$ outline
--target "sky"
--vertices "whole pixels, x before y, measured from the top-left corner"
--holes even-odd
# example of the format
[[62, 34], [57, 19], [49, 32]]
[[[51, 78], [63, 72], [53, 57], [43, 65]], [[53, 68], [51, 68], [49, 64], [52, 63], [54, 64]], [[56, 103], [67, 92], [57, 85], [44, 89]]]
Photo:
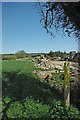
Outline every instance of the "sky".
[[2, 51], [2, 5], [0, 1], [0, 54]]
[[41, 15], [39, 13], [37, 8], [35, 6], [34, 8], [34, 3], [30, 2], [3, 2], [2, 5], [2, 53], [14, 53], [20, 50], [23, 50], [28, 53], [47, 53], [51, 51], [60, 51], [64, 52], [64, 51], [68, 52], [73, 51], [77, 51], [78, 47], [76, 39], [73, 37], [68, 37], [67, 35], [63, 37], [62, 35], [62, 31], [58, 32], [54, 31], [55, 35], [55, 37], [53, 38], [48, 34], [44, 28], [42, 28], [42, 24], [40, 23]]

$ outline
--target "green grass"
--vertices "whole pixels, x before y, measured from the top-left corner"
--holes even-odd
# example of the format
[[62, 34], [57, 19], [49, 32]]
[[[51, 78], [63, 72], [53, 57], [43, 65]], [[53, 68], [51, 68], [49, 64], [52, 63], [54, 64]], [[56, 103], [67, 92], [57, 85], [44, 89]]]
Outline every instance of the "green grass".
[[25, 60], [21, 61], [22, 60], [5, 60], [7, 61], [2, 61], [2, 71], [4, 72], [17, 71], [30, 72], [31, 73], [35, 68], [34, 63], [33, 63], [28, 60], [23, 61]]
[[32, 71], [36, 69], [33, 62], [31, 62], [28, 60], [24, 61], [20, 61], [20, 60], [17, 61], [13, 60], [15, 61], [9, 60], [11, 61], [4, 61], [2, 62], [3, 70], [2, 68], [3, 75], [2, 73], [3, 89], [3, 97], [11, 96], [11, 97], [15, 96], [16, 99], [22, 100], [29, 96], [33, 96], [35, 99], [39, 99], [44, 102], [45, 100], [46, 104], [49, 100], [50, 99], [54, 98], [53, 97], [53, 91], [51, 91], [52, 88], [46, 83], [45, 82], [41, 82], [39, 78], [35, 75], [32, 74]]
[[[11, 99], [10, 100], [9, 104], [11, 105], [14, 102], [18, 101], [22, 102], [25, 101], [26, 97], [32, 97], [35, 101], [39, 100], [39, 102], [43, 102], [44, 105], [51, 104], [51, 103], [55, 97], [55, 99], [59, 99], [60, 95], [59, 97], [59, 91], [56, 90], [56, 93], [55, 90], [55, 89], [50, 87], [47, 83], [43, 82], [41, 82], [39, 78], [38, 77], [38, 76], [32, 74], [32, 71], [36, 69], [37, 69], [34, 65], [34, 63], [29, 60], [5, 60], [7, 61], [2, 61], [2, 74], [3, 72], [2, 76], [3, 92], [3, 97], [4, 109], [3, 107], [4, 111], [4, 115], [8, 113], [7, 112], [10, 107], [9, 107], [7, 102], [7, 98]], [[6, 100], [6, 103], [5, 101]]]
[[[63, 94], [59, 89], [59, 86], [62, 87], [62, 81], [60, 77], [61, 74], [57, 74], [57, 72], [53, 78], [54, 81], [55, 79], [55, 82], [52, 87], [47, 83], [43, 81], [40, 80], [40, 78], [38, 78], [38, 76], [32, 74], [32, 71], [36, 69], [37, 69], [34, 65], [34, 63], [29, 60], [5, 60], [7, 61], [2, 61], [2, 75], [3, 93], [3, 106], [4, 120], [6, 116], [14, 116], [14, 112], [16, 111], [15, 115], [16, 114], [19, 114], [20, 116], [20, 112], [18, 110], [25, 111], [25, 114], [28, 115], [32, 113], [34, 117], [36, 114], [37, 108], [38, 108], [37, 116], [39, 116], [39, 114], [38, 112], [40, 112], [40, 114], [45, 114], [48, 109], [47, 104], [49, 107], [54, 99], [63, 101]], [[26, 111], [24, 104], [26, 102], [26, 98], [30, 98], [30, 106], [27, 107], [28, 110]], [[34, 110], [32, 110], [32, 106], [34, 106]], [[31, 113], [28, 113], [28, 111], [29, 109]], [[58, 87], [55, 87], [57, 83]], [[28, 102], [25, 104], [28, 105]], [[19, 106], [16, 104], [19, 103]], [[16, 109], [16, 108], [17, 107], [19, 109]], [[40, 102], [37, 102], [38, 101]]]
[[2, 61], [0, 59], [0, 73], [2, 70]]

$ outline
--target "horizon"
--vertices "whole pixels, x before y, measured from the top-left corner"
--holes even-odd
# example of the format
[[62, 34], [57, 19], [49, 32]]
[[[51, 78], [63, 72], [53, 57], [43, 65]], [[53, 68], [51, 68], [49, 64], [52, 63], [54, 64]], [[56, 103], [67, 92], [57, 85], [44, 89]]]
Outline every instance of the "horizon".
[[[76, 51], [68, 51], [70, 52], [62, 51], [53, 51], [45, 52], [41, 52], [37, 53], [39, 52], [34, 52], [30, 53], [25, 51], [24, 50], [23, 51], [27, 53], [25, 54], [48, 54], [50, 52], [60, 52], [65, 53], [63, 52], [67, 53], [74, 52], [79, 53]], [[19, 52], [17, 51], [14, 53], [2, 53], [2, 55], [5, 54], [3, 55], [7, 54], [5, 55], [10, 54], [8, 55], [12, 54], [16, 54], [16, 52]], [[22, 50], [18, 50], [21, 51], [22, 51]], [[0, 52], [0, 54], [1, 54], [1, 53]]]

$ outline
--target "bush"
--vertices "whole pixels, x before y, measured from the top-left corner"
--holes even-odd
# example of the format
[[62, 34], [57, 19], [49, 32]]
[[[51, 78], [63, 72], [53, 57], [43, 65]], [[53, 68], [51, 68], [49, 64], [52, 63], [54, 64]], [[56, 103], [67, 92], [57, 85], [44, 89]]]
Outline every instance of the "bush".
[[9, 106], [11, 107], [7, 110], [7, 114], [8, 118], [21, 118], [23, 113], [23, 108], [22, 104], [18, 101], [14, 102]]
[[14, 55], [7, 55], [2, 57], [4, 58], [1, 60], [16, 60], [16, 56]]
[[65, 109], [62, 105], [60, 101], [58, 101], [54, 100], [49, 111], [49, 113], [52, 119], [53, 118], [54, 120], [58, 120], [62, 119], [60, 120], [65, 119], [66, 120], [67, 119], [66, 114], [67, 114]]
[[15, 54], [15, 55], [17, 59], [21, 58], [25, 58], [26, 56], [26, 52], [23, 50], [19, 50], [21, 51], [17, 51]]
[[72, 106], [71, 106], [68, 112], [68, 118], [71, 120], [80, 120], [80, 113], [77, 108], [76, 108]]
[[38, 118], [47, 117], [48, 109], [49, 111], [49, 106], [45, 105], [44, 106], [41, 102], [40, 104], [39, 101], [35, 101], [31, 99], [27, 98], [24, 104], [25, 108], [24, 116], [28, 118]]
[[77, 108], [76, 108], [72, 106], [71, 105], [68, 111], [66, 108], [66, 106], [62, 105], [63, 104], [59, 101], [54, 100], [52, 105], [49, 111], [49, 114], [52, 119], [57, 120], [80, 120], [80, 113]]
[[43, 118], [47, 117], [46, 118], [48, 117], [49, 106], [43, 104], [38, 101], [35, 101], [30, 98], [28, 98], [22, 103], [18, 101], [14, 102], [10, 105], [10, 106], [7, 111], [7, 117], [10, 118], [23, 118], [30, 119], [41, 118], [45, 117]]
[[[51, 107], [47, 105], [42, 103], [43, 102], [39, 102], [39, 100], [36, 101], [31, 98], [32, 97], [28, 98], [28, 96], [25, 101], [22, 102], [18, 101], [12, 102], [8, 109], [7, 110], [6, 114], [8, 119], [15, 118], [13, 119], [30, 120], [37, 119], [39, 118], [41, 120], [46, 120], [44, 119], [49, 120], [47, 119], [54, 120], [80, 120], [80, 113], [77, 108], [76, 108], [72, 106], [71, 105], [68, 111], [65, 106], [59, 101], [54, 100], [51, 106]], [[9, 103], [9, 99], [7, 97], [6, 103]]]

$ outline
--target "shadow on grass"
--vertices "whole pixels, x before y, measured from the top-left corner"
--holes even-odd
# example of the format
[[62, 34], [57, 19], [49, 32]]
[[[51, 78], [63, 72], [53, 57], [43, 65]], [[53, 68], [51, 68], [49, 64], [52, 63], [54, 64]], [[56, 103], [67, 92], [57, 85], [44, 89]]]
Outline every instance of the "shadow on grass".
[[52, 99], [62, 99], [62, 94], [57, 90], [53, 88], [55, 87], [50, 87], [47, 83], [43, 82], [40, 81], [38, 77], [32, 76], [34, 75], [21, 73], [18, 71], [13, 71], [11, 72], [3, 72], [3, 83], [2, 81], [3, 89], [2, 87], [3, 91], [3, 97], [7, 97], [8, 96], [15, 99], [15, 100], [19, 100], [21, 101], [25, 99], [26, 97], [30, 97], [31, 96], [36, 100], [38, 100], [44, 103], [49, 104], [54, 100]]

